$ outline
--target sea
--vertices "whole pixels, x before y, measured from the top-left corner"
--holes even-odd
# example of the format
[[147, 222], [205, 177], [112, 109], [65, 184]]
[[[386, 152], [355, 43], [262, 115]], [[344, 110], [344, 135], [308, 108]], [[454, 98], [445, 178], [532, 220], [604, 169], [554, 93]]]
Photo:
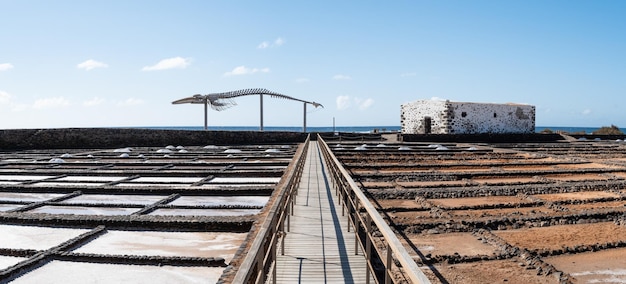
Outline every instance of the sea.
[[[305, 132], [336, 132], [351, 133], [400, 132], [401, 128], [400, 126], [335, 126], [337, 127], [330, 126], [316, 127], [307, 127]], [[538, 133], [548, 129], [554, 132], [580, 133], [591, 134], [602, 127], [574, 127], [552, 126], [537, 126], [534, 131]], [[257, 126], [209, 126], [207, 130], [216, 131], [259, 131], [261, 127]], [[204, 130], [204, 126], [151, 126], [149, 127], [133, 127], [136, 128], [152, 129], [175, 130]], [[303, 126], [265, 126], [263, 130], [268, 131], [297, 132], [303, 132]], [[626, 129], [621, 129], [622, 131], [626, 133]]]

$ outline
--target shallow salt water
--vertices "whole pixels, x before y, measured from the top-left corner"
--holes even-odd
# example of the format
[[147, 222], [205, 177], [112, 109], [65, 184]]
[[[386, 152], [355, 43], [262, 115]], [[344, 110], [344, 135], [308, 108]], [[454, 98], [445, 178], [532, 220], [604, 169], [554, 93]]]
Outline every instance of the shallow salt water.
[[261, 209], [173, 209], [161, 208], [149, 213], [149, 215], [166, 216], [235, 216], [254, 215], [259, 213]]
[[7, 204], [0, 204], [0, 212], [8, 211], [19, 207], [24, 205]]
[[77, 249], [75, 252], [121, 255], [175, 256], [198, 257], [221, 257], [225, 259], [227, 263], [231, 260], [236, 251], [243, 242], [247, 233], [203, 232], [167, 232], [145, 231], [117, 231], [111, 230], [96, 239]]
[[238, 205], [263, 206], [266, 204], [270, 197], [262, 196], [181, 196], [181, 197], [168, 204], [173, 205], [196, 206], [212, 206], [223, 205], [227, 206]]
[[56, 283], [73, 284], [96, 283], [125, 283], [148, 284], [183, 283], [216, 283], [225, 268], [218, 267], [188, 267], [166, 266], [126, 265], [95, 263], [75, 262], [61, 261], [55, 260], [47, 264], [18, 278], [10, 283]]
[[28, 211], [28, 213], [36, 213], [59, 214], [64, 214], [87, 215], [129, 215], [137, 211], [141, 210], [141, 208], [131, 208], [109, 207], [91, 207], [69, 206], [43, 206], [38, 208]]
[[15, 201], [32, 202], [36, 202], [43, 201], [59, 197], [65, 195], [63, 194], [41, 193], [24, 193], [4, 192], [0, 192], [0, 200], [5, 201]]
[[268, 177], [253, 177], [235, 178], [223, 177], [219, 177], [211, 180], [207, 183], [262, 183], [278, 183], [280, 180], [280, 178]]
[[22, 261], [26, 260], [29, 258], [20, 257], [4, 256], [0, 256], [0, 270], [4, 269], [17, 264]]
[[95, 194], [85, 194], [60, 202], [70, 204], [75, 203], [87, 203], [110, 204], [128, 204], [147, 205], [152, 204], [163, 199], [168, 196], [159, 196], [137, 195], [117, 195]]
[[47, 227], [28, 226], [8, 225], [0, 225], [0, 247], [4, 248], [23, 249], [29, 249], [44, 250], [58, 245], [79, 235], [89, 231], [84, 229], [71, 229]]

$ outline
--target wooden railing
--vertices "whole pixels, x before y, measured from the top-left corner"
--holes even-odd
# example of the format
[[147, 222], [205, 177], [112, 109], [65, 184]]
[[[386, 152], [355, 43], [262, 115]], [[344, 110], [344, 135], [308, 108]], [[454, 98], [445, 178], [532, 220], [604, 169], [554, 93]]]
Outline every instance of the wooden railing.
[[267, 275], [273, 275], [272, 283], [275, 283], [275, 264], [277, 253], [277, 248], [279, 241], [284, 235], [286, 222], [288, 231], [289, 225], [289, 217], [293, 211], [293, 201], [302, 175], [310, 140], [310, 134], [306, 140], [298, 149], [281, 180], [274, 191], [278, 194], [269, 210], [266, 218], [263, 222], [246, 255], [241, 265], [237, 267], [237, 271], [234, 277], [233, 283], [265, 283]]
[[[371, 274], [377, 283], [399, 283], [407, 280], [411, 283], [431, 283], [402, 245], [394, 233], [340, 163], [322, 138], [318, 136], [318, 142], [324, 156], [329, 173], [332, 178], [335, 189], [342, 205], [342, 214], [348, 213], [349, 221], [348, 228], [352, 227], [357, 239], [355, 246], [355, 253], [360, 252], [356, 246], [360, 244], [367, 260], [368, 271], [366, 280], [369, 284]], [[403, 275], [398, 278], [396, 274]]]

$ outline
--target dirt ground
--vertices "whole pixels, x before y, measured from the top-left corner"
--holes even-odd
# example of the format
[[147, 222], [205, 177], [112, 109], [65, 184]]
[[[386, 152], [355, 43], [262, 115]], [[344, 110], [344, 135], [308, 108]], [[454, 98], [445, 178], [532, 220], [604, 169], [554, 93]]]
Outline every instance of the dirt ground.
[[424, 273], [428, 276], [432, 283], [453, 283], [474, 284], [497, 283], [525, 284], [526, 283], [549, 284], [554, 284], [558, 283], [558, 278], [551, 276], [537, 275], [534, 270], [530, 270], [520, 265], [516, 259], [503, 260], [457, 264], [452, 265], [446, 264], [433, 265], [431, 269], [423, 269]]
[[602, 223], [553, 226], [538, 228], [534, 228], [514, 230], [496, 231], [495, 234], [503, 238], [510, 244], [531, 250], [554, 250], [559, 249], [565, 246], [570, 247], [578, 245], [592, 245], [598, 243], [600, 244], [621, 241], [626, 241], [626, 227], [615, 224], [611, 222], [605, 222]]
[[595, 252], [591, 252], [569, 255], [564, 255], [546, 258], [545, 261], [553, 265], [558, 269], [567, 273], [573, 276], [574, 283], [626, 283], [626, 248], [617, 249]]
[[[538, 147], [521, 143], [500, 148], [483, 145], [475, 146], [486, 152], [477, 153], [457, 152], [449, 155], [427, 151], [422, 153], [397, 155], [390, 153], [356, 153], [350, 157], [353, 167], [347, 167], [358, 181], [360, 173], [367, 177], [358, 184], [367, 189], [376, 189], [377, 198], [372, 198], [381, 212], [401, 234], [399, 238], [407, 250], [418, 262], [432, 283], [626, 283], [626, 248], [621, 248], [626, 241], [626, 161], [623, 157], [626, 147], [614, 147], [615, 155], [606, 154], [606, 147], [596, 147], [591, 144], [561, 143]], [[476, 234], [477, 230], [484, 230], [488, 237]], [[387, 188], [393, 193], [387, 197], [384, 192]], [[355, 162], [360, 154], [363, 163]], [[402, 162], [406, 162], [409, 166], [401, 167]], [[379, 168], [387, 163], [394, 165]], [[405, 189], [407, 194], [397, 194]], [[445, 145], [453, 149], [455, 145]]]

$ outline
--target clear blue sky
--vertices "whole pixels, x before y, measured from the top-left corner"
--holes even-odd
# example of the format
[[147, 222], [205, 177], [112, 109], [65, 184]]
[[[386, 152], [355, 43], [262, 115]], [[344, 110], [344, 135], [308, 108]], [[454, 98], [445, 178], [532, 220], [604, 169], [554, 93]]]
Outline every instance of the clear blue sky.
[[[626, 1], [551, 0], [547, 1], [281, 1], [136, 1], [0, 0], [0, 129], [19, 128], [138, 126], [202, 126], [204, 109], [199, 105], [171, 105], [172, 101], [198, 93], [213, 93], [249, 88], [264, 88], [287, 95], [324, 104], [323, 110], [308, 107], [307, 121], [309, 126], [331, 126], [334, 117], [338, 126], [400, 125], [400, 104], [420, 99], [440, 98], [455, 101], [499, 103], [525, 103], [537, 106], [536, 122], [537, 126], [626, 126]], [[259, 96], [236, 98], [237, 106], [220, 112], [209, 111], [209, 126], [254, 126], [259, 124]], [[302, 103], [265, 97], [264, 125], [269, 126], [302, 126]]]

